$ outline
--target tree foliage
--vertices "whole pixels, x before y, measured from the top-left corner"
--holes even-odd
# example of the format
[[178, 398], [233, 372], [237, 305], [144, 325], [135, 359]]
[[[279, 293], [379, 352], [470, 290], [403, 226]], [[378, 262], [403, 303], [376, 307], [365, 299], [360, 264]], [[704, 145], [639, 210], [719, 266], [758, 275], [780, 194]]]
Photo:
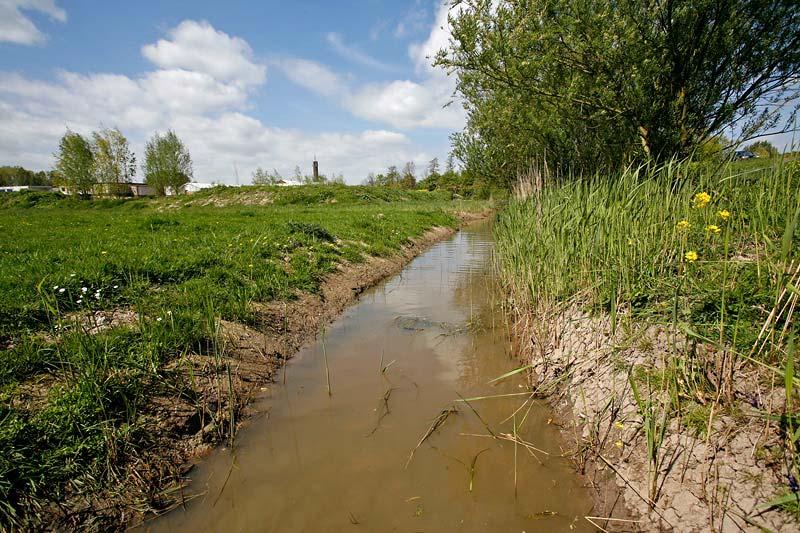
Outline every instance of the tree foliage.
[[759, 157], [767, 157], [765, 158], [773, 157], [779, 155], [778, 149], [767, 140], [761, 140], [753, 143], [748, 146], [747, 150], [753, 153]]
[[49, 186], [53, 185], [54, 177], [51, 172], [40, 171], [36, 172], [19, 166], [2, 166], [0, 169], [0, 186]]
[[59, 143], [59, 151], [55, 154], [56, 162], [55, 169], [58, 177], [58, 181], [70, 190], [73, 194], [87, 196], [91, 194], [92, 188], [96, 182], [94, 171], [94, 158], [91, 143], [80, 134], [67, 130]]
[[658, 2], [595, 0], [462, 0], [451, 12], [452, 39], [449, 48], [438, 53], [435, 63], [455, 72], [468, 114], [466, 130], [454, 136], [454, 152], [472, 171], [507, 181], [534, 160], [544, 158], [556, 166], [581, 171], [593, 171], [617, 167], [629, 161], [687, 156], [704, 142], [736, 123], [745, 137], [779, 126], [779, 104], [797, 103], [800, 56], [800, 13], [795, 0], [666, 0]]
[[129, 193], [129, 189], [125, 184], [130, 183], [136, 172], [136, 159], [125, 136], [119, 130], [120, 129], [105, 129], [92, 133], [93, 171], [96, 182], [105, 186], [105, 191], [112, 194], [121, 195]]
[[146, 143], [145, 152], [145, 160], [143, 166], [146, 183], [154, 188], [159, 195], [165, 195], [168, 188], [177, 193], [191, 180], [193, 174], [191, 157], [183, 143], [173, 131], [169, 130], [163, 136], [157, 133]]
[[255, 185], [276, 185], [283, 182], [283, 178], [275, 168], [272, 172], [268, 172], [259, 166], [254, 172], [252, 176], [252, 183]]

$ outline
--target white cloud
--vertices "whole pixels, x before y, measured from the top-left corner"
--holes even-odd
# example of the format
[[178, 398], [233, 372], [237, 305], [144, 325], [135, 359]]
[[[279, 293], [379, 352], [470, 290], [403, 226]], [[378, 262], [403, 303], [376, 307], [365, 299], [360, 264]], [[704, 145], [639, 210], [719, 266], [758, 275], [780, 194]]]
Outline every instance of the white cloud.
[[452, 99], [451, 95], [452, 91], [448, 85], [427, 80], [421, 84], [404, 79], [391, 82], [367, 85], [348, 98], [345, 105], [357, 116], [374, 121], [385, 122], [397, 128], [409, 129], [423, 127], [427, 128], [460, 129], [464, 123], [464, 109], [457, 103], [448, 104]]
[[416, 0], [414, 4], [403, 18], [395, 27], [393, 34], [395, 38], [400, 39], [404, 38], [425, 30], [428, 17], [428, 10], [421, 0]]
[[418, 74], [422, 75], [424, 74], [436, 76], [440, 76], [444, 73], [440, 69], [433, 66], [432, 62], [437, 52], [442, 49], [447, 48], [451, 37], [451, 29], [448, 22], [448, 15], [450, 12], [450, 7], [449, 2], [444, 2], [438, 8], [433, 26], [426, 40], [421, 43], [412, 43], [409, 47], [408, 52]]
[[[251, 93], [264, 79], [265, 68], [256, 61], [247, 42], [218, 31], [206, 23], [186, 21], [169, 32], [169, 39], [142, 48], [142, 53], [157, 67], [136, 77], [107, 73], [82, 74], [65, 71], [57, 72], [54, 81], [43, 81], [0, 70], [0, 164], [18, 164], [35, 169], [52, 168], [53, 154], [66, 127], [85, 135], [101, 127], [119, 127], [128, 137], [135, 151], [141, 156], [145, 141], [155, 132], [171, 128], [184, 140], [194, 160], [195, 180], [234, 183], [236, 168], [242, 182], [247, 183], [256, 167], [274, 168], [289, 176], [297, 164], [310, 173], [310, 163], [315, 153], [321, 162], [322, 172], [330, 175], [341, 173], [352, 183], [360, 182], [370, 172], [381, 172], [387, 165], [413, 161], [420, 166], [435, 155], [419, 149], [405, 134], [378, 128], [358, 133], [312, 133], [272, 127], [247, 114]], [[322, 65], [307, 60], [286, 59], [273, 62], [296, 82], [336, 98], [347, 99], [350, 94], [343, 78]], [[196, 58], [187, 52], [191, 49], [198, 51]]]
[[[425, 42], [410, 44], [408, 51], [419, 81], [406, 79], [374, 83], [358, 86], [348, 83], [341, 76], [324, 65], [304, 59], [286, 59], [279, 61], [278, 65], [292, 81], [318, 94], [337, 100], [340, 105], [357, 117], [403, 129], [427, 128], [457, 130], [462, 129], [466, 121], [466, 115], [461, 102], [454, 94], [457, 80], [442, 69], [432, 65], [432, 57], [449, 42], [450, 30], [447, 18], [450, 4], [444, 3], [437, 12], [434, 25]], [[333, 37], [333, 42], [341, 42], [337, 34], [329, 34], [329, 41]]]
[[[204, 168], [207, 176], [228, 176], [227, 181], [231, 183], [235, 164], [243, 182], [247, 182], [255, 167], [275, 168], [284, 175], [290, 176], [295, 166], [300, 165], [303, 172], [310, 174], [312, 158], [316, 155], [321, 164], [321, 172], [329, 176], [342, 173], [350, 183], [358, 183], [371, 171], [382, 171], [389, 164], [399, 164], [411, 160], [421, 164], [433, 157], [423, 151], [416, 150], [410, 140], [403, 134], [387, 131], [366, 131], [359, 134], [333, 133], [308, 134], [294, 130], [268, 127], [251, 117], [238, 113], [227, 113], [215, 118], [187, 116], [175, 123], [175, 131], [190, 144], [195, 164]], [[223, 159], [218, 154], [226, 154]]]
[[60, 22], [66, 22], [66, 12], [55, 4], [55, 0], [0, 0], [0, 42], [9, 42], [26, 45], [42, 44], [47, 37], [36, 27], [32, 20], [25, 15], [22, 11], [37, 11], [43, 13]]
[[458, 130], [464, 127], [466, 115], [460, 100], [453, 96], [456, 86], [456, 80], [441, 69], [432, 65], [433, 58], [438, 51], [448, 45], [451, 33], [448, 21], [449, 3], [445, 2], [441, 4], [437, 12], [433, 26], [426, 40], [421, 43], [412, 43], [409, 47], [409, 56], [421, 81], [401, 80], [367, 85], [349, 96], [346, 105], [355, 115], [372, 120], [383, 121], [397, 128], [437, 128]]
[[[136, 77], [105, 73], [82, 74], [60, 70], [53, 81], [41, 81], [13, 73], [0, 72], [0, 164], [18, 164], [35, 169], [50, 168], [54, 162], [52, 156], [66, 128], [85, 134], [104, 126], [120, 128], [129, 138], [136, 152], [141, 154], [146, 140], [156, 131], [174, 129], [187, 145], [194, 159], [196, 180], [234, 183], [234, 164], [243, 183], [247, 182], [255, 167], [275, 168], [288, 176], [299, 163], [307, 173], [314, 153], [320, 159], [323, 174], [343, 173], [350, 182], [359, 182], [371, 171], [380, 171], [389, 165], [411, 160], [421, 165], [433, 156], [416, 148], [408, 137], [401, 133], [377, 129], [356, 133], [312, 133], [271, 127], [244, 113], [249, 104], [249, 93], [263, 77], [264, 68], [253, 60], [249, 45], [240, 39], [230, 37], [203, 23], [187, 21], [170, 32], [171, 39], [141, 50], [158, 68]], [[339, 96], [346, 95], [346, 86], [339, 75], [311, 61], [287, 59], [276, 63], [299, 83]], [[181, 54], [186, 46], [202, 46], [198, 39], [208, 42], [215, 40], [227, 51], [216, 56], [229, 58], [225, 65], [209, 58], [195, 59]]]
[[220, 81], [250, 85], [257, 85], [265, 82], [266, 66], [254, 62], [252, 50], [245, 40], [233, 37], [212, 27], [208, 22], [187, 20], [181, 23], [175, 28], [169, 31], [170, 40], [163, 39], [154, 44], [150, 44], [142, 47], [142, 54], [158, 67], [165, 69], [181, 69], [207, 74]]
[[326, 39], [336, 53], [348, 60], [374, 69], [386, 71], [396, 71], [397, 67], [382, 62], [367, 54], [354, 46], [346, 44], [338, 33], [331, 32], [327, 34]]
[[280, 68], [290, 80], [299, 85], [316, 93], [329, 97], [340, 96], [347, 92], [345, 81], [341, 76], [327, 67], [317, 62], [299, 58], [285, 58], [274, 61], [274, 64]]

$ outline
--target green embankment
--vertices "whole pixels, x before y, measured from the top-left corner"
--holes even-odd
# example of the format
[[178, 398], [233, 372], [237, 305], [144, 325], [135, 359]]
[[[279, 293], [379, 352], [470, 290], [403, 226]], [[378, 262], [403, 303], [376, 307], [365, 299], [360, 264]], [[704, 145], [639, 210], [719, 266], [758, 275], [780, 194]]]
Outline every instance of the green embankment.
[[[220, 189], [185, 197], [156, 200], [102, 200], [90, 202], [37, 193], [0, 196], [0, 470], [0, 526], [35, 524], [41, 508], [81, 491], [89, 493], [124, 477], [125, 462], [147, 447], [152, 439], [143, 428], [141, 410], [155, 396], [180, 387], [170, 380], [190, 378], [165, 371], [166, 365], [185, 354], [205, 352], [217, 334], [217, 318], [249, 323], [253, 319], [251, 303], [293, 298], [299, 292], [317, 292], [324, 277], [343, 261], [358, 262], [371, 255], [388, 255], [432, 227], [457, 225], [456, 211], [480, 210], [486, 203], [450, 200], [450, 194], [344, 186]], [[134, 321], [92, 334], [86, 332], [97, 310], [131, 309]]]
[[775, 459], [787, 484], [775, 492], [796, 490], [800, 460], [796, 447], [800, 436], [800, 404], [794, 346], [800, 341], [800, 324], [795, 307], [800, 287], [800, 162], [777, 159], [730, 164], [720, 169], [694, 164], [672, 164], [656, 169], [629, 170], [618, 175], [558, 181], [509, 204], [496, 225], [498, 263], [512, 297], [519, 307], [535, 314], [572, 304], [610, 317], [612, 324], [659, 324], [732, 357], [731, 372], [723, 376], [707, 373], [708, 365], [689, 349], [669, 358], [662, 372], [638, 369], [630, 374], [641, 390], [651, 390], [651, 398], [670, 398], [658, 408], [666, 410], [668, 420], [679, 419], [702, 437], [710, 426], [710, 417], [728, 414], [736, 420], [738, 403], [732, 396], [737, 380], [759, 378], [752, 386], [753, 395], [768, 394], [774, 385], [785, 389], [785, 400], [776, 411], [761, 415], [773, 420], [784, 444]]

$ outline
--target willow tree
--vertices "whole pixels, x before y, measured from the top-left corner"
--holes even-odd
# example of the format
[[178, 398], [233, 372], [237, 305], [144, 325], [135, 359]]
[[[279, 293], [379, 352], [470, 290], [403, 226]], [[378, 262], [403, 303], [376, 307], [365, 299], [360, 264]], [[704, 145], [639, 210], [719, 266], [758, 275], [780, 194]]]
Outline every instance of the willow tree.
[[67, 130], [59, 143], [59, 148], [55, 156], [56, 161], [55, 170], [57, 181], [65, 186], [73, 195], [89, 196], [96, 181], [93, 171], [94, 163], [92, 147], [89, 141], [80, 134]]
[[103, 184], [105, 192], [116, 195], [127, 195], [130, 189], [126, 184], [131, 182], [136, 172], [136, 159], [125, 136], [119, 130], [120, 129], [105, 129], [92, 133], [93, 170], [96, 182]]
[[193, 172], [190, 154], [181, 140], [173, 131], [169, 130], [164, 136], [157, 133], [146, 143], [143, 170], [147, 184], [154, 188], [159, 195], [165, 195], [169, 188], [177, 194], [191, 180]]
[[[800, 56], [800, 13], [795, 0], [771, 1], [723, 0], [669, 0], [645, 2], [638, 0], [462, 0], [450, 14], [452, 37], [448, 48], [438, 54], [435, 62], [458, 75], [458, 90], [468, 110], [467, 128], [454, 138], [456, 153], [474, 170], [508, 176], [538, 157], [585, 172], [621, 165], [633, 158], [660, 160], [688, 155], [700, 144], [734, 125], [743, 137], [788, 129], [796, 110]], [[781, 115], [789, 105], [792, 111], [785, 123], [779, 123]]]

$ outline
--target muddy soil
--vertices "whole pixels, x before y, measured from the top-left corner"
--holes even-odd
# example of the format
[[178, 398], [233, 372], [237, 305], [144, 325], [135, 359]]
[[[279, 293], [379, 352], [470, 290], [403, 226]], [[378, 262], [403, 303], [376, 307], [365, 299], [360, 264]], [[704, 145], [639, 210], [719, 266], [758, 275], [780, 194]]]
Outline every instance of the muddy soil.
[[[590, 316], [576, 306], [555, 312], [543, 320], [533, 312], [521, 313], [515, 327], [517, 340], [533, 368], [531, 378], [536, 389], [556, 407], [565, 437], [571, 441], [576, 464], [592, 481], [600, 512], [616, 520], [600, 522], [607, 531], [678, 531], [683, 532], [798, 531], [798, 523], [789, 515], [775, 511], [765, 512], [765, 506], [785, 484], [779, 458], [770, 451], [780, 449], [777, 426], [758, 415], [753, 403], [769, 410], [771, 405], [780, 405], [780, 389], [769, 394], [760, 393], [758, 372], [740, 376], [735, 393], [738, 414], [735, 419], [729, 415], [712, 417], [712, 428], [707, 437], [682, 420], [670, 420], [659, 453], [659, 465], [654, 484], [641, 417], [627, 375], [632, 365], [658, 370], [675, 350], [682, 351], [687, 340], [660, 327], [618, 328], [613, 334], [609, 318]], [[714, 360], [714, 355], [708, 347], [696, 346], [698, 360]]]

